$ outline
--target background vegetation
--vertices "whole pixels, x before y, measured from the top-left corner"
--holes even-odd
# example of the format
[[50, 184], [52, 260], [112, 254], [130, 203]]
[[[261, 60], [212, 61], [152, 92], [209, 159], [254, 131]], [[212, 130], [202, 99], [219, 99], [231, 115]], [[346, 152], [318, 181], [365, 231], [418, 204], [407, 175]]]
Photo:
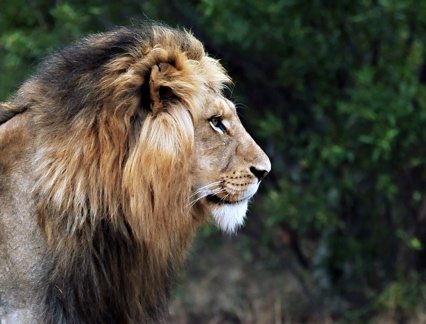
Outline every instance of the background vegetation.
[[[236, 84], [232, 96], [239, 103], [242, 120], [271, 157], [273, 168], [254, 204], [246, 227], [234, 243], [245, 262], [260, 265], [270, 278], [278, 278], [280, 273], [290, 273], [308, 302], [295, 320], [359, 320], [382, 317], [397, 321], [424, 319], [426, 295], [425, 275], [426, 259], [426, 2], [413, 0], [372, 0], [348, 1], [248, 0], [244, 1], [204, 0], [103, 1], [2, 0], [0, 15], [0, 100], [6, 100], [31, 73], [46, 54], [89, 33], [108, 30], [115, 25], [130, 25], [133, 19], [150, 18], [191, 29], [205, 44], [208, 51], [222, 60]], [[214, 229], [208, 228], [200, 236], [198, 249], [213, 255], [222, 240]], [[281, 300], [275, 321], [288, 321], [293, 301], [289, 298]], [[230, 321], [245, 321], [244, 315], [231, 314]]]

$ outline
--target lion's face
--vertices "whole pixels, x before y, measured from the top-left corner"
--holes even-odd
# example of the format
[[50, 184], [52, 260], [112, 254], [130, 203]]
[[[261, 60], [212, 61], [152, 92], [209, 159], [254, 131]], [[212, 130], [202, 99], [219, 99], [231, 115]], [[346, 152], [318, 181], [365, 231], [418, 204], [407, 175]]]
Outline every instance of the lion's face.
[[203, 112], [195, 126], [195, 152], [197, 164], [196, 169], [196, 191], [194, 195], [194, 201], [199, 201], [207, 206], [220, 228], [225, 231], [232, 232], [243, 224], [249, 200], [256, 193], [261, 180], [271, 171], [271, 164], [269, 158], [255, 142], [243, 127], [239, 118], [234, 104], [220, 95], [210, 97]]

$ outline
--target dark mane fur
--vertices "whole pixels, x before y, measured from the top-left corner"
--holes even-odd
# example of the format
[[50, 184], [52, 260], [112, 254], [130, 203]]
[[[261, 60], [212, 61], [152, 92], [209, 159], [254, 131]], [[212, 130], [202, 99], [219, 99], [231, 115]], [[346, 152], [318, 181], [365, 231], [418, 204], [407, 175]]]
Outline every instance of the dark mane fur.
[[172, 268], [164, 267], [158, 275], [165, 282], [159, 283], [155, 296], [145, 296], [141, 286], [148, 283], [141, 283], [137, 269], [142, 269], [146, 266], [143, 261], [148, 259], [141, 259], [140, 254], [150, 253], [143, 242], [138, 242], [133, 236], [129, 227], [125, 232], [114, 230], [107, 221], [102, 221], [96, 228], [93, 233], [78, 233], [94, 243], [75, 257], [72, 263], [52, 255], [46, 257], [56, 265], [46, 270], [46, 277], [40, 282], [41, 302], [44, 306], [43, 323], [120, 323], [163, 322], [166, 309], [166, 305], [170, 292], [170, 286], [174, 277], [174, 272]]

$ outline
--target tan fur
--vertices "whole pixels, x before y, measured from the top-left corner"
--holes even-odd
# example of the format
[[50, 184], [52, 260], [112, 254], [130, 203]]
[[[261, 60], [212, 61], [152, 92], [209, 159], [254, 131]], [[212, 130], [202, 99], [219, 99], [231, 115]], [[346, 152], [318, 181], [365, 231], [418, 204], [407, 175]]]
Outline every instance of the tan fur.
[[[231, 202], [244, 198], [247, 191], [258, 179], [249, 171], [252, 166], [269, 171], [270, 161], [242, 127], [233, 105], [220, 94], [229, 79], [219, 63], [205, 54], [201, 43], [188, 33], [153, 25], [143, 31], [146, 38], [124, 29], [86, 39], [78, 48], [52, 57], [39, 73], [23, 85], [12, 102], [0, 105], [0, 111], [24, 111], [31, 125], [28, 140], [14, 143], [7, 141], [8, 131], [0, 132], [0, 172], [5, 175], [25, 166], [17, 155], [13, 159], [9, 153], [24, 147], [31, 147], [27, 162], [36, 179], [31, 189], [37, 220], [46, 243], [45, 256], [36, 258], [42, 277], [42, 301], [46, 305], [39, 318], [45, 322], [106, 321], [136, 322], [161, 319], [161, 311], [169, 290], [168, 282], [175, 266], [181, 263], [195, 230], [215, 207], [213, 203], [200, 196], [200, 188], [219, 181], [217, 195]], [[128, 47], [114, 55], [101, 66], [74, 68], [80, 63], [79, 55], [91, 55], [118, 39]], [[228, 129], [227, 134], [218, 134], [209, 123], [209, 117], [220, 114]], [[8, 206], [6, 198], [15, 193], [10, 191], [7, 176], [0, 184], [0, 206]], [[83, 308], [78, 304], [89, 298], [97, 300], [96, 304]], [[58, 73], [57, 78], [60, 85], [52, 87], [51, 78]], [[0, 211], [3, 220], [6, 216]], [[38, 287], [35, 279], [33, 286]]]
[[0, 124], [3, 123], [11, 118], [15, 115], [20, 113], [26, 110], [26, 107], [21, 107], [13, 105], [9, 103], [0, 103]]

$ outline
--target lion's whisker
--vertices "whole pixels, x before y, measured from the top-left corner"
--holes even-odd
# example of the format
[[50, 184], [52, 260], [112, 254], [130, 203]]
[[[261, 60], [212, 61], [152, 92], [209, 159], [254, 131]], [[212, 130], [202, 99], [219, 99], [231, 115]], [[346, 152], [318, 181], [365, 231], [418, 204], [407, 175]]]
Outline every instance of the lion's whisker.
[[224, 197], [219, 200], [221, 201], [225, 201], [231, 194], [232, 193], [227, 193]]
[[203, 192], [204, 190], [211, 189], [211, 187], [213, 187], [220, 184], [222, 182], [220, 181], [215, 181], [217, 182], [213, 182], [197, 189], [190, 197], [191, 198]]
[[222, 192], [226, 192], [225, 189], [221, 188], [217, 188], [219, 189], [212, 190], [212, 192], [208, 192], [198, 197], [192, 201], [190, 202], [189, 206], [192, 207], [196, 204], [195, 203], [204, 198], [208, 196], [213, 194], [216, 195]]

